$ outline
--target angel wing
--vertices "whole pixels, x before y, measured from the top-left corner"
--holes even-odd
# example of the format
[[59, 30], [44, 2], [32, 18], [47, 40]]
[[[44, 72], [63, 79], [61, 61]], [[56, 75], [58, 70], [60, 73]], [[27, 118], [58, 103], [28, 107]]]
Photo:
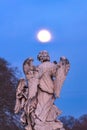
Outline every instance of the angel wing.
[[68, 59], [64, 58], [66, 57], [62, 57], [61, 56], [60, 61], [57, 65], [58, 65], [58, 68], [56, 73], [56, 77], [54, 81], [54, 92], [56, 97], [60, 97], [60, 92], [63, 84], [65, 80], [70, 67], [70, 65]]

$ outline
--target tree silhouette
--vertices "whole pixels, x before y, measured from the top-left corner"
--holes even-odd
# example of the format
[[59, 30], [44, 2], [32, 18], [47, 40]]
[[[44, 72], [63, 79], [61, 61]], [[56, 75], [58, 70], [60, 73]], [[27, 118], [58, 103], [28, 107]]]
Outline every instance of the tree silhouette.
[[18, 73], [17, 68], [15, 68], [11, 67], [11, 66], [5, 59], [1, 58], [0, 59], [0, 130], [8, 130], [6, 129], [12, 130], [16, 130], [20, 129], [16, 126], [16, 120], [13, 119], [14, 116], [13, 113], [15, 101], [15, 91], [17, 84], [18, 80], [17, 75]]
[[12, 110], [13, 109], [14, 103], [15, 93], [14, 92], [16, 91], [14, 91], [17, 84], [16, 69], [17, 68], [13, 68], [9, 66], [11, 65], [5, 60], [6, 59], [0, 58], [0, 102], [1, 100], [0, 105], [0, 109], [10, 108], [8, 109]]
[[64, 128], [67, 130], [87, 130], [87, 114], [83, 115], [79, 118], [77, 119], [73, 118], [75, 117], [70, 116], [66, 116], [60, 117], [60, 119], [63, 123], [64, 124]]
[[83, 115], [78, 119], [77, 119], [74, 125], [72, 130], [87, 130], [87, 115]]

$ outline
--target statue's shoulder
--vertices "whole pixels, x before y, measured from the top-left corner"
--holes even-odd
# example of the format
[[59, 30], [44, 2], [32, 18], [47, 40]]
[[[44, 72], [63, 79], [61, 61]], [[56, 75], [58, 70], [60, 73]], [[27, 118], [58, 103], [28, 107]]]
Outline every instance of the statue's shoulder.
[[42, 63], [38, 66], [39, 68], [44, 67], [45, 68], [46, 67], [47, 68], [52, 67], [56, 67], [56, 64], [52, 62], [46, 61], [48, 62], [44, 62]]

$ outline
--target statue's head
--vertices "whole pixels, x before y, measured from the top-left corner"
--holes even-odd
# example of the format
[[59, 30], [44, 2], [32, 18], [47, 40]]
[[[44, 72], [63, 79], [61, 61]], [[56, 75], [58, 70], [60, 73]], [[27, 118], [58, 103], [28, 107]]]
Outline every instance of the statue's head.
[[27, 58], [24, 62], [23, 65], [27, 64], [31, 65], [30, 64], [34, 61], [32, 57]]
[[38, 60], [42, 62], [49, 61], [50, 61], [50, 57], [48, 52], [45, 50], [44, 50], [40, 52], [39, 53], [37, 57]]

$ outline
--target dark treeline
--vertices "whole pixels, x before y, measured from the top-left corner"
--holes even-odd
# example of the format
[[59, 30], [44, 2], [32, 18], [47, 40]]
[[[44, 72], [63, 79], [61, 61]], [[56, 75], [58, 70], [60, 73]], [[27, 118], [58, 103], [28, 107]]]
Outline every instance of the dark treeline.
[[74, 116], [66, 116], [60, 117], [60, 119], [63, 123], [64, 124], [64, 128], [67, 130], [87, 130], [87, 114], [83, 114], [85, 115], [80, 116], [78, 119], [73, 117]]
[[21, 125], [18, 123], [19, 119], [18, 121], [18, 117], [15, 116], [14, 113], [15, 97], [15, 92], [18, 81], [18, 72], [17, 68], [15, 68], [11, 67], [11, 66], [5, 59], [1, 58], [0, 59], [0, 130], [18, 130], [22, 128], [18, 127]]
[[[11, 67], [11, 66], [5, 59], [1, 58], [0, 59], [0, 130], [22, 130], [24, 129], [21, 124], [19, 118], [20, 117], [14, 114], [15, 97], [16, 88], [18, 81], [18, 76], [19, 72], [18, 72], [17, 68], [15, 68]], [[63, 123], [66, 130], [87, 130], [87, 115], [84, 115], [79, 118], [77, 119], [73, 118], [75, 117], [69, 116], [60, 117], [60, 119]]]

